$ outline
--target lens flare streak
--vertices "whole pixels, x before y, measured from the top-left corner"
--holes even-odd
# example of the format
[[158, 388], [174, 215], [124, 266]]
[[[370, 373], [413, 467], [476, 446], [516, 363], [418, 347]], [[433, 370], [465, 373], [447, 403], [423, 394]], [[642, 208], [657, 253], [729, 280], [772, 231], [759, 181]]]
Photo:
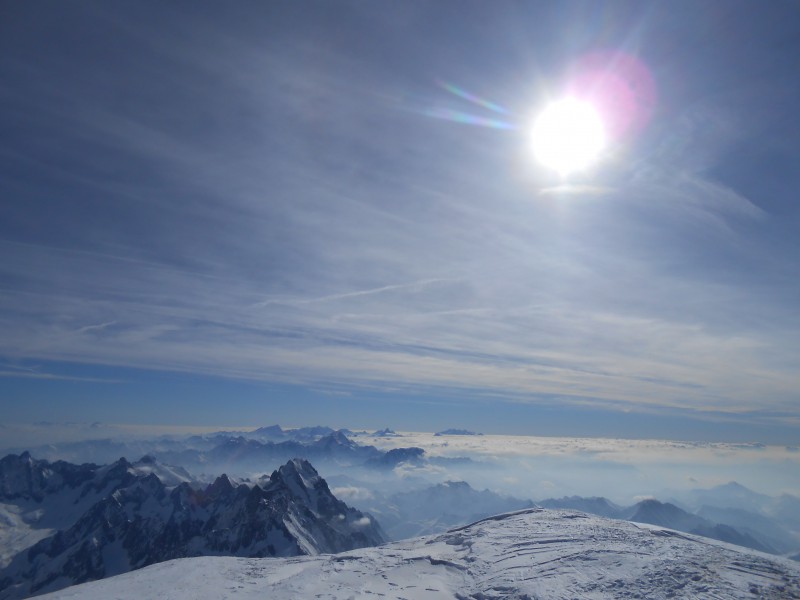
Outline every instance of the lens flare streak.
[[499, 114], [508, 115], [509, 111], [503, 107], [495, 103], [479, 97], [457, 86], [446, 82], [438, 81], [438, 85], [445, 90], [458, 97]]
[[497, 119], [482, 117], [460, 111], [449, 109], [425, 109], [421, 113], [429, 117], [464, 124], [473, 125], [498, 129], [512, 129], [516, 127], [510, 122]]
[[[496, 117], [478, 115], [453, 108], [440, 106], [428, 106], [410, 108], [414, 112], [432, 118], [462, 124], [502, 130], [516, 129], [517, 125], [510, 120]], [[498, 104], [477, 96], [455, 85], [442, 81], [436, 81], [437, 85], [451, 94], [498, 115], [511, 116], [510, 111]]]

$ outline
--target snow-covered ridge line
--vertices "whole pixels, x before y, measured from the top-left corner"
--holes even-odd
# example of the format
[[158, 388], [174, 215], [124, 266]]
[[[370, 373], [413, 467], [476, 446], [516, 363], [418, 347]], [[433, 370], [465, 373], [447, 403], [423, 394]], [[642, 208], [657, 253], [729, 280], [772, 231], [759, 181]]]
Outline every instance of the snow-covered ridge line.
[[550, 600], [581, 598], [761, 598], [769, 600], [800, 600], [800, 565], [787, 560], [653, 526], [645, 526], [563, 510], [529, 509], [493, 517], [442, 534], [334, 555], [283, 559], [193, 558], [167, 562], [121, 576], [62, 590], [41, 600], [89, 600], [160, 600], [167, 589], [175, 600], [209, 600], [232, 596], [243, 600], [315, 598], [338, 600], [361, 597], [425, 600], [486, 600], [546, 598]]

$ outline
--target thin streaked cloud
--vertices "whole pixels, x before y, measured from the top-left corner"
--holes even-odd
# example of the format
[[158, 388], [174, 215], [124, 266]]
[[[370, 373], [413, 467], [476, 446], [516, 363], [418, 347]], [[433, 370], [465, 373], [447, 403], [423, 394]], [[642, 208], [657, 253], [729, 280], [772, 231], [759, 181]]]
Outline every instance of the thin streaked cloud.
[[[799, 142], [789, 126], [780, 144], [767, 134], [800, 93], [785, 77], [768, 77], [709, 52], [696, 60], [663, 52], [664, 31], [648, 10], [635, 19], [610, 7], [611, 38], [646, 64], [662, 92], [652, 120], [637, 136], [618, 142], [600, 166], [567, 182], [534, 165], [524, 124], [571, 68], [562, 37], [539, 25], [538, 15], [562, 22], [552, 8], [532, 6], [442, 20], [427, 17], [447, 7], [396, 6], [388, 12], [346, 3], [348, 10], [308, 16], [298, 7], [262, 6], [249, 15], [177, 15], [168, 7], [86, 5], [74, 8], [55, 7], [53, 45], [70, 51], [47, 52], [34, 41], [45, 34], [31, 12], [20, 8], [18, 34], [3, 36], [0, 68], [10, 83], [0, 94], [9, 129], [0, 194], [9, 199], [0, 228], [0, 353], [8, 363], [119, 367], [248, 381], [290, 383], [311, 390], [452, 396], [501, 398], [506, 402], [622, 411], [699, 413], [796, 416], [800, 329], [794, 204], [776, 180], [760, 180], [741, 147], [786, 157]], [[753, 44], [725, 48], [745, 56], [773, 56], [763, 37], [739, 27]], [[520, 35], [501, 40], [468, 31], [484, 17]], [[570, 21], [563, 24], [588, 48], [597, 42], [591, 31]], [[732, 80], [764, 92], [722, 94]], [[481, 127], [493, 119], [514, 124], [513, 128]], [[103, 32], [94, 43], [80, 38], [88, 30]], [[457, 60], [448, 52], [472, 39]], [[770, 111], [758, 105], [761, 96], [772, 99]]]

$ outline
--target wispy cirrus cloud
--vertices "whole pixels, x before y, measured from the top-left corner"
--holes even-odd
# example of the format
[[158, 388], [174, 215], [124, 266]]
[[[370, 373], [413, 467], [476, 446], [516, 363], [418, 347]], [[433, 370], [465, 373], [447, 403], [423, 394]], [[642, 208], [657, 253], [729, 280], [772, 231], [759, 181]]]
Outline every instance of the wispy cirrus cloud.
[[86, 377], [67, 374], [60, 374], [43, 371], [40, 366], [32, 367], [22, 366], [11, 364], [0, 365], [0, 377], [31, 379], [62, 381], [77, 381], [91, 383], [122, 383], [122, 380], [109, 379], [105, 378]]
[[[769, 215], [752, 199], [707, 173], [741, 135], [742, 107], [724, 106], [714, 96], [683, 111], [665, 111], [651, 133], [598, 169], [595, 180], [563, 184], [551, 180], [531, 164], [524, 132], [465, 127], [401, 109], [408, 97], [491, 106], [528, 102], [531, 88], [499, 70], [482, 83], [442, 89], [436, 77], [419, 76], [431, 54], [411, 47], [415, 68], [387, 70], [380, 56], [359, 51], [312, 20], [287, 29], [267, 18], [264, 31], [240, 23], [230, 31], [196, 15], [169, 36], [134, 6], [125, 10], [88, 6], [76, 30], [102, 21], [127, 51], [103, 64], [88, 49], [83, 57], [59, 56], [7, 70], [13, 84], [2, 92], [3, 107], [23, 119], [4, 182], [17, 207], [0, 230], [0, 338], [0, 354], [16, 361], [49, 360], [295, 383], [314, 388], [445, 390], [532, 403], [737, 414], [770, 410], [796, 415], [796, 375], [800, 354], [795, 289], [784, 282], [795, 257], [778, 253], [768, 240]], [[365, 8], [363, 17], [392, 40], [385, 18]], [[783, 270], [763, 274], [758, 264], [782, 264]]]
[[438, 283], [445, 283], [449, 280], [443, 279], [428, 279], [408, 283], [394, 284], [363, 290], [358, 290], [329, 295], [316, 298], [308, 298], [294, 299], [290, 298], [282, 299], [269, 299], [256, 304], [255, 307], [265, 307], [273, 305], [300, 305], [351, 299], [374, 294], [379, 294], [401, 290], [416, 290], [422, 287]]
[[107, 379], [103, 378], [84, 377], [68, 375], [62, 375], [50, 373], [13, 370], [0, 370], [0, 377], [5, 377], [35, 379], [58, 381], [76, 381], [92, 383], [123, 383], [122, 380]]

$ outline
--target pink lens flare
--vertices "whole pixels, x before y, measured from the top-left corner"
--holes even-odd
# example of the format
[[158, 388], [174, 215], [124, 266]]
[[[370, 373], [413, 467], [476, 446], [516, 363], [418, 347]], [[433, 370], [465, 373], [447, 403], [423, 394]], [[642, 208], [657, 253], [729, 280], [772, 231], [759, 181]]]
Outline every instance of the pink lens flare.
[[603, 117], [609, 138], [616, 140], [626, 138], [639, 132], [648, 124], [654, 113], [657, 102], [657, 87], [649, 68], [639, 59], [626, 53], [610, 51], [589, 53], [578, 59], [571, 69], [567, 79], [567, 90], [569, 94], [590, 102]]

